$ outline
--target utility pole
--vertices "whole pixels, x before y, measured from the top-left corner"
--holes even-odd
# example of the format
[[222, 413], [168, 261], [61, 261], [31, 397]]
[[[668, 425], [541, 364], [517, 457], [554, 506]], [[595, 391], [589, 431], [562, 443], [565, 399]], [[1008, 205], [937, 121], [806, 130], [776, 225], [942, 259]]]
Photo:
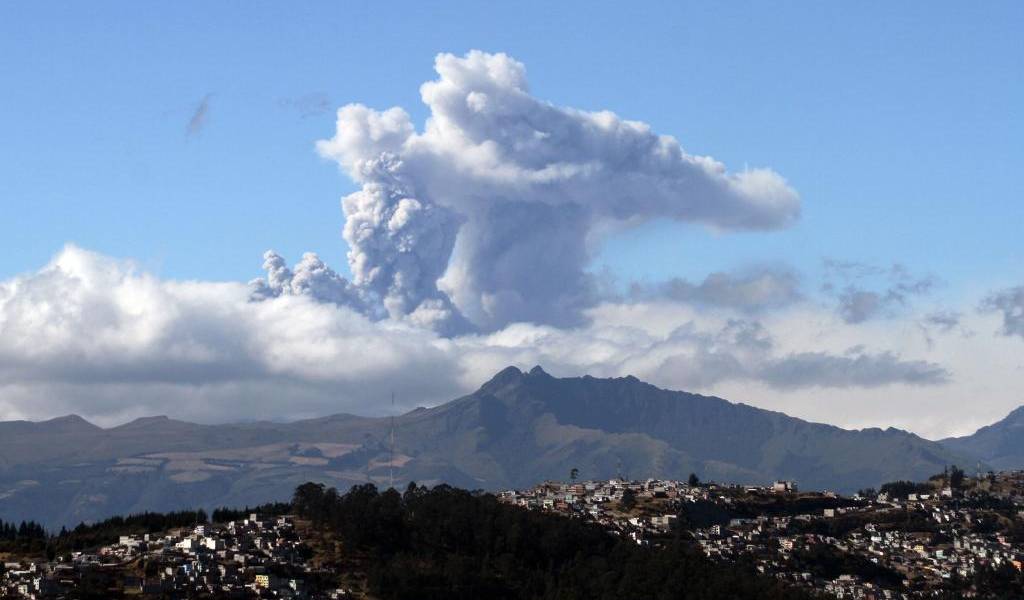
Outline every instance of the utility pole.
[[390, 443], [389, 470], [389, 485], [390, 489], [394, 489], [394, 462], [395, 434], [395, 417], [394, 413], [395, 407], [395, 395], [393, 391], [391, 394], [391, 420]]

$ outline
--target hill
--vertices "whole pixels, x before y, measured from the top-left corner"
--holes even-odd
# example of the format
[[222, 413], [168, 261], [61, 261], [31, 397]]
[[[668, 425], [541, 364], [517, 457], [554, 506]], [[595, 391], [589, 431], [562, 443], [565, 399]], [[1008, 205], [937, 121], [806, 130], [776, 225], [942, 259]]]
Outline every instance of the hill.
[[[395, 485], [449, 483], [463, 488], [496, 490], [528, 486], [545, 479], [563, 479], [574, 467], [585, 478], [636, 477], [686, 478], [693, 471], [703, 479], [747, 483], [793, 478], [806, 488], [851, 491], [897, 479], [921, 480], [950, 464], [972, 464], [956, 451], [897, 429], [844, 430], [717, 398], [661, 389], [632, 378], [554, 378], [538, 367], [526, 373], [510, 366], [470, 395], [435, 407], [417, 409], [395, 418], [396, 443], [393, 461]], [[389, 436], [392, 419], [338, 415], [296, 422], [201, 425], [159, 417], [143, 419], [105, 430], [74, 416], [41, 423], [0, 423], [0, 515], [7, 520], [32, 519], [51, 526], [97, 520], [114, 514], [256, 504], [286, 499], [301, 482], [316, 481], [343, 489], [368, 481], [386, 487], [391, 471]]]
[[339, 545], [320, 543], [318, 557], [325, 565], [344, 566], [343, 573], [364, 572], [366, 597], [388, 599], [562, 599], [566, 598], [631, 599], [670, 598], [682, 600], [816, 598], [816, 594], [760, 573], [747, 560], [737, 564], [717, 564], [704, 556], [685, 532], [662, 534], [656, 543], [641, 546], [625, 536], [608, 534], [608, 530], [594, 522], [503, 504], [490, 494], [480, 495], [447, 486], [428, 488], [409, 486], [403, 495], [392, 489], [381, 493], [372, 486], [357, 486], [343, 496], [309, 483], [296, 490], [294, 511], [313, 522], [313, 530], [340, 542], [341, 553], [334, 551]]
[[971, 456], [997, 470], [1015, 470], [1024, 469], [1024, 407], [1019, 407], [1002, 420], [979, 429], [973, 435], [943, 439], [940, 443], [954, 452]]

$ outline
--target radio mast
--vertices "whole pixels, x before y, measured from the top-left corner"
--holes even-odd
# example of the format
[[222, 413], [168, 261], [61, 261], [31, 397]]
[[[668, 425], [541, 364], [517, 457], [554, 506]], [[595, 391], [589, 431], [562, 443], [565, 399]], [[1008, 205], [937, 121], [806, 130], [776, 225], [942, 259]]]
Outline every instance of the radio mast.
[[395, 395], [393, 391], [391, 394], [391, 419], [390, 442], [389, 469], [389, 485], [390, 489], [394, 489], [394, 459], [395, 437], [395, 417], [394, 413], [395, 407]]

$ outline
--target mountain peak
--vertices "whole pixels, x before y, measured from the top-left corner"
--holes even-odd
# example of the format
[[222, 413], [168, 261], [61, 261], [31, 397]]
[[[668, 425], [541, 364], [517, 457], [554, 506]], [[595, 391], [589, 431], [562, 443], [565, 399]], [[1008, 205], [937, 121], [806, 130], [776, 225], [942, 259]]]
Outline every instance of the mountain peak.
[[1018, 470], [1024, 462], [1024, 438], [1020, 434], [1024, 427], [1024, 405], [1015, 409], [1002, 419], [992, 424], [981, 427], [971, 435], [945, 439], [940, 442], [947, 447], [982, 461], [992, 468], [1000, 470]]
[[481, 388], [486, 389], [504, 386], [519, 381], [524, 377], [524, 373], [518, 368], [514, 366], [509, 366], [499, 372], [495, 375], [486, 383]]
[[89, 422], [78, 414], [69, 414], [63, 416], [57, 417], [41, 422], [42, 423], [60, 424], [83, 423], [87, 423]]
[[171, 419], [165, 415], [156, 415], [158, 416], [140, 417], [119, 426], [118, 429], [133, 429], [147, 427], [165, 423], [170, 423]]
[[38, 423], [38, 426], [49, 430], [70, 431], [90, 431], [99, 429], [98, 427], [77, 414], [71, 414], [44, 421]]
[[534, 377], [551, 377], [540, 365], [536, 365], [529, 371], [528, 375]]

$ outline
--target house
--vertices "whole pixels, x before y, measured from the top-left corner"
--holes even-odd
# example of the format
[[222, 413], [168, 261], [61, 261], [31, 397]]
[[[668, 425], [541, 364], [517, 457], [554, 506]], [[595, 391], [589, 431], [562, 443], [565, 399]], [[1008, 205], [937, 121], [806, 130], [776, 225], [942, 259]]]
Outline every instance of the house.
[[666, 515], [652, 516], [650, 520], [652, 526], [663, 531], [671, 529], [673, 523], [677, 517], [677, 515], [671, 514], [664, 514]]
[[775, 481], [772, 486], [772, 490], [777, 493], [784, 493], [788, 492], [793, 493], [797, 492], [797, 485], [795, 481], [782, 480], [780, 481]]

